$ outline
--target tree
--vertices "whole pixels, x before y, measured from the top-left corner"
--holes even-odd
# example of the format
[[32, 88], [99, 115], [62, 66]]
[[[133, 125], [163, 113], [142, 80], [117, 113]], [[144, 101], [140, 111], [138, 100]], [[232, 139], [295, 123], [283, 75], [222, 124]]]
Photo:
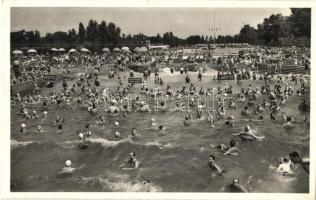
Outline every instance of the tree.
[[240, 41], [244, 43], [246, 43], [255, 44], [258, 39], [258, 35], [256, 29], [247, 24], [248, 25], [244, 25], [240, 31], [239, 36]]
[[291, 31], [294, 35], [296, 37], [300, 37], [304, 36], [308, 38], [312, 37], [311, 36], [311, 9], [309, 8], [291, 8], [291, 16], [289, 17], [289, 21], [291, 24]]
[[86, 27], [87, 39], [89, 41], [95, 41], [97, 39], [98, 35], [98, 25], [97, 21], [89, 20], [88, 26]]
[[77, 35], [75, 29], [72, 29], [68, 31], [68, 42], [73, 44], [74, 43], [75, 43], [77, 39]]
[[82, 44], [85, 40], [86, 38], [86, 31], [84, 26], [80, 21], [79, 25], [79, 29], [78, 34], [79, 39], [78, 37], [80, 43]]

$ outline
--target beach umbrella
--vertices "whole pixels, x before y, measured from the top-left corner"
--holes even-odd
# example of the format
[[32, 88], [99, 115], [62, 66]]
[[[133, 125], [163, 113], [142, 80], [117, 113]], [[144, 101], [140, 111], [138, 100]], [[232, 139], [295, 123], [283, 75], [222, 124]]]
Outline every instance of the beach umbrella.
[[113, 52], [119, 52], [122, 51], [118, 48], [115, 48], [114, 47]]
[[141, 47], [140, 49], [139, 47], [139, 52], [147, 52], [149, 50], [145, 47]]
[[11, 53], [16, 55], [20, 54], [22, 54], [24, 53], [20, 50], [15, 50]]
[[59, 50], [55, 49], [57, 48], [52, 48], [51, 51], [55, 51], [54, 52]]
[[122, 47], [121, 50], [124, 51], [129, 51], [129, 48], [125, 46], [126, 47]]
[[30, 49], [26, 52], [31, 53], [36, 53], [38, 52], [34, 49]]
[[69, 52], [70, 53], [76, 52], [76, 50], [74, 49], [70, 49]]
[[108, 48], [104, 48], [103, 47], [102, 52], [110, 52], [110, 49]]
[[63, 52], [66, 50], [63, 48], [59, 48], [58, 51]]
[[79, 51], [84, 52], [89, 52], [91, 51], [85, 48], [83, 48]]

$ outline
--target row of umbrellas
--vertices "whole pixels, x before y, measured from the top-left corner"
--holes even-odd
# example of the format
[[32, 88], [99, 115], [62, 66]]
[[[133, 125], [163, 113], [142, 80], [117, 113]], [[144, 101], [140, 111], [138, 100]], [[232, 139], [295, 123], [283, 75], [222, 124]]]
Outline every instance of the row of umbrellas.
[[[116, 47], [116, 48], [113, 49], [113, 52], [130, 52], [130, 49], [127, 47], [122, 47], [121, 49]], [[146, 52], [149, 50], [145, 47], [137, 47], [133, 50], [136, 52]], [[51, 51], [54, 52], [64, 52], [67, 51], [63, 48], [58, 48], [60, 49], [54, 48], [52, 48]], [[20, 50], [15, 50], [11, 53], [15, 55], [23, 54], [24, 53]], [[86, 48], [81, 48], [80, 51], [83, 52], [90, 52], [90, 50]], [[26, 52], [31, 53], [36, 53], [38, 52], [34, 49], [30, 49]], [[104, 48], [103, 47], [102, 52], [110, 52], [110, 49], [108, 48]], [[75, 49], [71, 49], [67, 52], [72, 53], [77, 52], [77, 50]]]

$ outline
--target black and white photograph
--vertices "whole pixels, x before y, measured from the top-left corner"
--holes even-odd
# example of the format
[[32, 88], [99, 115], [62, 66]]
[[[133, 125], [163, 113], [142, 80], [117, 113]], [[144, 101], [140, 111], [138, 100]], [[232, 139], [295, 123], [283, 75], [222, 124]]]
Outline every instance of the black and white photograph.
[[10, 178], [10, 193], [31, 192], [130, 192], [171, 193], [294, 193], [307, 194], [316, 189], [310, 187], [310, 169], [311, 75], [312, 7], [306, 7], [152, 7], [77, 7], [74, 3], [71, 7], [10, 7], [10, 46], [7, 50], [10, 54], [10, 66], [2, 66], [8, 68], [10, 80], [10, 134]]

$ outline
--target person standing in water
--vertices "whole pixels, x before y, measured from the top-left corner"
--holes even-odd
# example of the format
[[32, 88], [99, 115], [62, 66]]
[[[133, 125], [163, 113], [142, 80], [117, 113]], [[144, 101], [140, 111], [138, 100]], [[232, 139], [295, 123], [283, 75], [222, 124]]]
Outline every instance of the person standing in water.
[[212, 170], [213, 170], [219, 175], [223, 174], [224, 172], [224, 170], [216, 164], [215, 160], [215, 156], [211, 154], [209, 157], [208, 163], [208, 167]]
[[136, 156], [135, 152], [131, 152], [128, 159], [127, 160], [126, 159], [124, 163], [120, 165], [121, 168], [125, 166], [125, 167], [129, 168], [133, 168], [137, 169], [139, 166], [139, 162], [136, 158]]

